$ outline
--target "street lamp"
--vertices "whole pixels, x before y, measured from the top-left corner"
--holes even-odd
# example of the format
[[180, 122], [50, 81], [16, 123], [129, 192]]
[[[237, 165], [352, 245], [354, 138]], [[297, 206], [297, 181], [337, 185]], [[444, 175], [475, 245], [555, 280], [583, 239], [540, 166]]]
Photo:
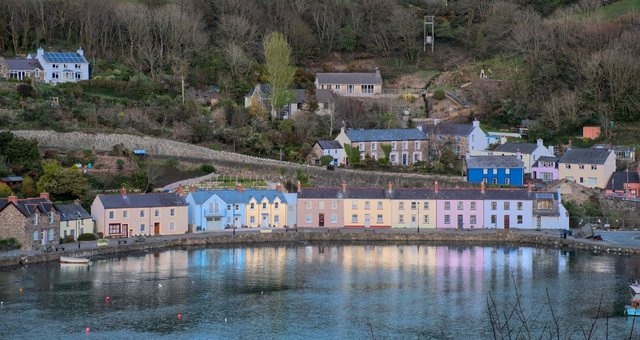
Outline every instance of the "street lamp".
[[418, 215], [417, 218], [417, 233], [421, 232], [420, 231], [420, 221], [421, 217], [420, 212], [420, 203], [422, 203], [418, 201], [417, 204]]

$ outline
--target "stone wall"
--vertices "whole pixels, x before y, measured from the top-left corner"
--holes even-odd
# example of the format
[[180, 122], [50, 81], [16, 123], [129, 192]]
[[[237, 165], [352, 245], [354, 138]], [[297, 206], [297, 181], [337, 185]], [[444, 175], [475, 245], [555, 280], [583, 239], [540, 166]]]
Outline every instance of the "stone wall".
[[51, 148], [65, 150], [82, 150], [91, 149], [103, 152], [111, 151], [114, 145], [122, 144], [126, 150], [143, 149], [150, 155], [202, 162], [208, 162], [214, 165], [219, 173], [236, 174], [240, 172], [245, 175], [250, 174], [258, 178], [275, 181], [281, 178], [289, 179], [294, 178], [297, 170], [309, 175], [312, 184], [320, 186], [337, 186], [343, 179], [352, 185], [383, 186], [389, 181], [395, 182], [397, 186], [411, 186], [418, 187], [430, 185], [436, 180], [443, 184], [458, 185], [466, 185], [462, 177], [458, 176], [407, 174], [376, 172], [346, 169], [337, 169], [331, 172], [322, 167], [292, 163], [222, 151], [218, 151], [195, 145], [169, 140], [146, 136], [140, 136], [121, 134], [92, 134], [77, 132], [62, 133], [53, 131], [35, 130], [14, 130], [13, 134], [19, 137], [36, 139], [42, 148]]

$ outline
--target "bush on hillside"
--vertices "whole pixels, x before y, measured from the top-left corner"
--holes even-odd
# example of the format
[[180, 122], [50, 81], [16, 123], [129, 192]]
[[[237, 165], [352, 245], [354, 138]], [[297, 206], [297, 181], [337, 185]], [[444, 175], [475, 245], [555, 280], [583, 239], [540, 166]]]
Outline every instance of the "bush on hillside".
[[95, 234], [91, 233], [83, 233], [78, 237], [78, 241], [90, 241], [97, 240], [97, 236]]
[[436, 100], [443, 100], [445, 97], [445, 91], [442, 89], [439, 89], [435, 90], [432, 97]]

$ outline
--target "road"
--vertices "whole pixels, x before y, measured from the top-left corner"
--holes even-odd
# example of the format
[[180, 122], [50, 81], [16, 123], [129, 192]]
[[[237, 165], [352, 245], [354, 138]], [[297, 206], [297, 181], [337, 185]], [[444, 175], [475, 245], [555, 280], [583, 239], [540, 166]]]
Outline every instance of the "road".
[[614, 245], [618, 245], [624, 247], [636, 248], [640, 248], [640, 231], [595, 231], [595, 233], [601, 235], [604, 241], [610, 244]]

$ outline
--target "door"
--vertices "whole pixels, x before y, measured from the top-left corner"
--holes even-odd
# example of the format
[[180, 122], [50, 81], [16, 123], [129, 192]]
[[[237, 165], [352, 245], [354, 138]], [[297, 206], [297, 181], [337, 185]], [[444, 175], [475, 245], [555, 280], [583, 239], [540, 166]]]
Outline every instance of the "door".
[[268, 215], [264, 214], [263, 213], [261, 221], [261, 225], [259, 226], [263, 227], [267, 227], [269, 223], [267, 222], [269, 222], [268, 217]]
[[457, 214], [457, 225], [459, 229], [462, 229], [463, 227], [463, 215], [459, 214], [458, 216]]
[[504, 218], [504, 229], [509, 229], [509, 215], [505, 215]]
[[320, 213], [318, 219], [319, 223], [319, 227], [324, 227], [324, 213]]
[[159, 235], [160, 233], [160, 224], [159, 222], [155, 222], [154, 225], [154, 235]]
[[408, 165], [408, 158], [406, 153], [403, 153], [402, 156], [402, 165]]
[[369, 214], [365, 214], [365, 225], [363, 225], [367, 228], [370, 227], [370, 216]]
[[122, 232], [125, 234], [123, 235], [125, 238], [128, 237], [128, 232], [129, 232], [128, 228], [128, 224], [122, 224]]

